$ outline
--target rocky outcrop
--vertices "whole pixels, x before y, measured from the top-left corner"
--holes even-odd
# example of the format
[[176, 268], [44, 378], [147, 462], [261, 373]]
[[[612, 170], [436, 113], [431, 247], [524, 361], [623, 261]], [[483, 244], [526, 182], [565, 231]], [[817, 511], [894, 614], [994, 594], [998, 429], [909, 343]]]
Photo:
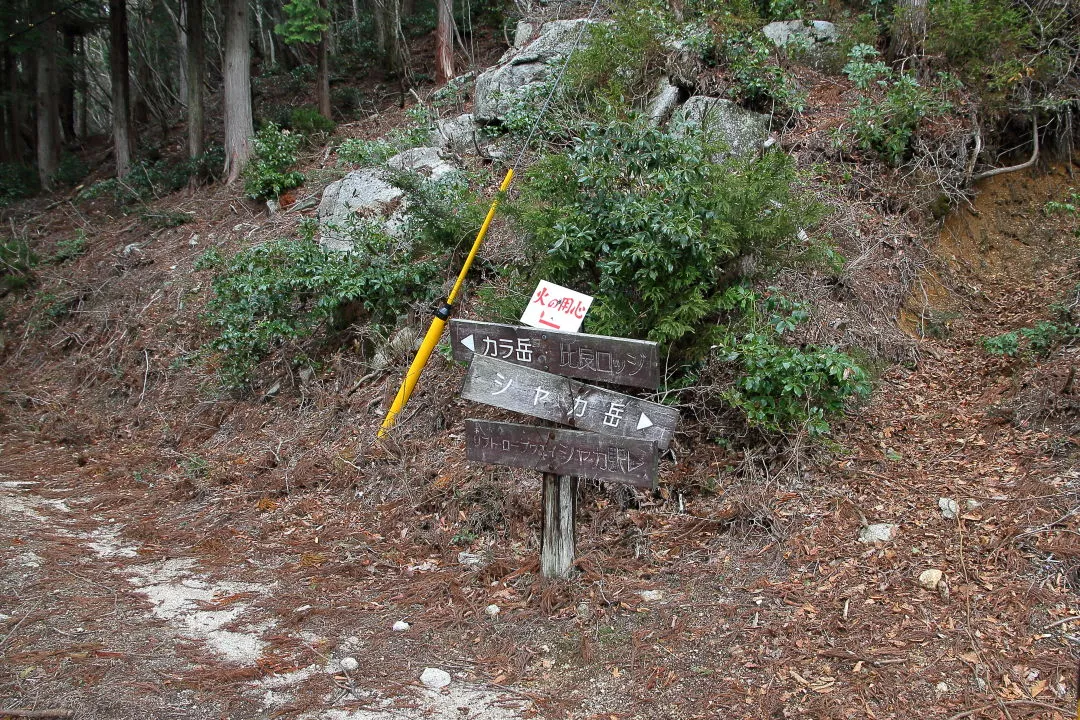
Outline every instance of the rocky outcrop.
[[763, 34], [779, 48], [789, 54], [795, 56], [813, 66], [818, 67], [838, 61], [835, 45], [840, 36], [839, 29], [832, 23], [825, 21], [812, 21], [792, 20], [771, 22], [762, 29]]
[[356, 170], [325, 187], [318, 211], [318, 218], [320, 229], [320, 243], [329, 250], [347, 252], [351, 250], [350, 229], [362, 222], [375, 222], [391, 236], [400, 236], [407, 217], [408, 203], [405, 192], [391, 183], [389, 179], [391, 170], [415, 172], [431, 181], [437, 181], [456, 171], [457, 167], [443, 159], [438, 148], [429, 147], [407, 150], [389, 159], [385, 167]]
[[[502, 122], [514, 103], [528, 97], [528, 93], [553, 77], [556, 71], [551, 62], [566, 57], [583, 31], [588, 32], [583, 26], [597, 22], [586, 19], [550, 21], [541, 27], [537, 36], [522, 47], [510, 49], [498, 65], [482, 73], [477, 79], [474, 95], [474, 119], [481, 124], [492, 124]], [[514, 42], [524, 42], [536, 32], [532, 27], [524, 28], [520, 27]]]
[[770, 116], [753, 112], [725, 99], [701, 96], [696, 96], [691, 98], [676, 111], [672, 120], [672, 127], [676, 132], [689, 127], [706, 129], [712, 132], [729, 147], [731, 152], [736, 155], [749, 155], [758, 151], [768, 137], [770, 120]]

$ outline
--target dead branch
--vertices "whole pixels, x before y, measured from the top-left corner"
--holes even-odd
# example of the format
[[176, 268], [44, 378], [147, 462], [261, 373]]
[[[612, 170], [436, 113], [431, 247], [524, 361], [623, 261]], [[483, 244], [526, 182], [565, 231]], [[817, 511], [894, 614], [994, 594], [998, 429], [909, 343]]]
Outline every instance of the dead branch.
[[1014, 166], [1002, 168], [998, 168], [980, 173], [972, 177], [973, 182], [998, 175], [1026, 169], [1032, 167], [1037, 161], [1039, 154], [1039, 141], [1038, 124], [1034, 114], [1032, 118], [1033, 132], [1033, 152], [1031, 158], [1024, 163]]
[[1069, 713], [1066, 709], [1050, 704], [1032, 700], [1013, 700], [988, 704], [980, 707], [958, 713], [949, 717], [947, 720], [960, 720], [963, 718], [970, 717], [985, 710], [1010, 706], [1030, 706], [1039, 707], [1056, 711], [1065, 717], [1069, 717]]
[[37, 710], [14, 708], [8, 709], [0, 709], [0, 716], [9, 716], [27, 718], [73, 718], [75, 713], [71, 710], [63, 709], [51, 709]]

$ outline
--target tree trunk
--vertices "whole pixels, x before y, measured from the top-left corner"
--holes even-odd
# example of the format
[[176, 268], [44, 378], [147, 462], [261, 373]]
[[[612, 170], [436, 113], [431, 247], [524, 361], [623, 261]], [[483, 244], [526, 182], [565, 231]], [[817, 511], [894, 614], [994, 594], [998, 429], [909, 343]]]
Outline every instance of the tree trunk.
[[[188, 17], [190, 3], [184, 0], [180, 0], [178, 10], [179, 14], [178, 18], [169, 10], [169, 15], [174, 21], [177, 31], [177, 40], [181, 61], [178, 65], [177, 89], [181, 105], [186, 108], [188, 104], [188, 67], [187, 60], [189, 56], [188, 36], [189, 30], [189, 21]], [[166, 2], [165, 7], [170, 9]]]
[[88, 121], [90, 100], [87, 65], [88, 65], [87, 40], [85, 36], [78, 36], [78, 61], [76, 67], [76, 84], [78, 92], [77, 96], [78, 100], [76, 130], [77, 136], [86, 137], [89, 133]]
[[[59, 165], [60, 142], [57, 53], [57, 28], [55, 19], [51, 19], [39, 25], [40, 39], [37, 54], [36, 98], [37, 162], [40, 183], [43, 189], [52, 190], [52, 179]], [[39, 5], [41, 17], [49, 18], [53, 10], [51, 0], [43, 0]]]
[[[15, 122], [13, 110], [13, 98], [0, 96], [0, 162], [6, 163], [15, 162], [13, 127]], [[7, 85], [12, 70], [13, 59], [7, 47], [3, 47], [0, 51], [0, 75]]]
[[133, 140], [131, 132], [130, 105], [130, 90], [127, 16], [125, 0], [110, 0], [110, 64], [113, 128], [117, 176], [123, 178], [130, 172], [133, 152]]
[[60, 118], [63, 137], [66, 142], [73, 142], [76, 137], [76, 125], [75, 70], [77, 61], [76, 46], [76, 34], [70, 29], [64, 29], [64, 58], [60, 68], [59, 80], [60, 84]]
[[329, 30], [322, 32], [318, 48], [318, 63], [316, 96], [319, 112], [328, 119], [332, 120], [332, 113], [329, 84]]
[[454, 77], [454, 50], [453, 34], [454, 30], [453, 9], [453, 0], [438, 0], [438, 17], [436, 33], [436, 57], [437, 77], [440, 82], [445, 82]]
[[186, 62], [188, 125], [188, 154], [190, 158], [196, 158], [204, 153], [204, 109], [203, 105], [204, 65], [203, 0], [185, 0], [184, 4], [187, 18], [187, 47]]
[[888, 58], [892, 61], [910, 57], [921, 58], [927, 31], [928, 0], [897, 0], [893, 20], [888, 48]]
[[229, 185], [236, 180], [246, 165], [251, 153], [250, 139], [254, 135], [252, 116], [250, 81], [250, 51], [248, 6], [246, 0], [225, 0], [224, 106], [225, 144], [225, 164], [224, 169]]

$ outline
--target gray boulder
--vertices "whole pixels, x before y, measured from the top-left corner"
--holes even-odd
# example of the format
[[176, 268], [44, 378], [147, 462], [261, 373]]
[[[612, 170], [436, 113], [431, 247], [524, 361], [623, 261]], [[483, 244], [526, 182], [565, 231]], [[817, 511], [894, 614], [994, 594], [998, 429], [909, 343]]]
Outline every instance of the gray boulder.
[[[484, 72], [477, 78], [474, 96], [474, 120], [482, 125], [501, 122], [515, 102], [525, 98], [556, 73], [551, 61], [564, 58], [569, 54], [584, 26], [598, 22], [584, 19], [549, 21], [541, 27], [538, 36], [523, 47], [511, 49], [502, 59], [498, 65]], [[514, 41], [532, 36], [534, 30], [519, 28]]]
[[432, 144], [454, 153], [463, 154], [474, 152], [480, 141], [479, 130], [472, 113], [467, 113], [454, 118], [439, 120], [431, 138]]
[[438, 148], [413, 148], [388, 159], [386, 167], [362, 169], [348, 173], [345, 177], [329, 185], [324, 189], [317, 216], [320, 227], [320, 244], [329, 250], [349, 253], [353, 248], [349, 231], [364, 223], [373, 223], [393, 237], [401, 237], [408, 217], [408, 203], [404, 191], [389, 182], [389, 170], [412, 171], [432, 181], [437, 181], [457, 171], [456, 167], [442, 158]]
[[811, 21], [792, 20], [771, 22], [762, 29], [763, 34], [779, 48], [789, 54], [800, 58], [817, 67], [837, 61], [835, 45], [840, 36], [840, 31], [834, 24], [826, 21]]
[[719, 138], [728, 145], [733, 155], [750, 155], [759, 151], [768, 137], [770, 116], [750, 111], [726, 99], [698, 96], [693, 96], [676, 111], [672, 120], [672, 127], [677, 132], [683, 132], [691, 128], [701, 128], [716, 133]]
[[672, 114], [678, 103], [680, 96], [679, 88], [672, 84], [668, 78], [662, 78], [658, 84], [657, 88], [648, 105], [647, 112], [651, 122], [657, 126], [664, 124]]

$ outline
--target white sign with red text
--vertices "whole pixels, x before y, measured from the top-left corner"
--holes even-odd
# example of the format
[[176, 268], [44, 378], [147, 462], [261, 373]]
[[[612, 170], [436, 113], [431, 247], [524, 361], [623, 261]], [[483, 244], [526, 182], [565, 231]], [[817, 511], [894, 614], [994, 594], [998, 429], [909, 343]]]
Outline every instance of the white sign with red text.
[[540, 281], [519, 321], [525, 325], [536, 328], [558, 330], [568, 332], [576, 332], [580, 329], [583, 319], [594, 298], [546, 281]]

